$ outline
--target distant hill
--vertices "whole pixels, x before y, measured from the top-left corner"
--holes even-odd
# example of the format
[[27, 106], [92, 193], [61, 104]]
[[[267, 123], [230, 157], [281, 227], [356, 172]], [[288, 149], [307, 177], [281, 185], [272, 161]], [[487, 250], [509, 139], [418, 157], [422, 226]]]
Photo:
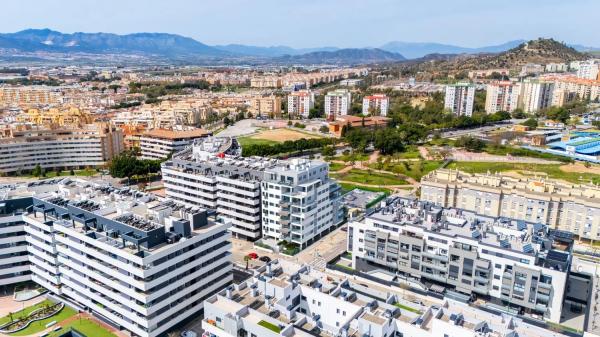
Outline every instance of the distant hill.
[[468, 54], [491, 53], [496, 53], [506, 51], [519, 45], [525, 42], [525, 40], [514, 40], [502, 44], [475, 48], [464, 47], [453, 45], [434, 43], [408, 42], [395, 41], [389, 42], [380, 47], [381, 49], [392, 52], [399, 53], [409, 59], [414, 59], [423, 57], [432, 54]]
[[30, 29], [19, 32], [4, 34], [0, 34], [0, 48], [11, 49], [26, 52], [92, 53], [97, 54], [123, 53], [166, 56], [167, 57], [192, 56], [220, 56], [227, 55], [227, 52], [218, 49], [201, 43], [193, 39], [174, 34], [156, 33], [141, 33], [122, 35], [103, 33], [81, 33], [65, 34], [47, 29]]
[[334, 51], [339, 50], [339, 48], [333, 47], [307, 48], [300, 48], [298, 49], [286, 46], [274, 46], [266, 47], [235, 44], [229, 44], [227, 45], [216, 45], [215, 48], [234, 54], [246, 56], [277, 57], [287, 55], [298, 55], [312, 52], [323, 51]]
[[374, 48], [375, 49], [364, 48], [360, 49], [352, 48], [347, 49], [342, 49], [334, 51], [322, 51], [314, 52], [298, 55], [288, 55], [272, 59], [275, 61], [283, 63], [314, 64], [318, 63], [335, 64], [360, 64], [379, 63], [403, 61], [407, 59], [403, 55]]
[[504, 52], [492, 54], [466, 55], [462, 55], [451, 58], [432, 60], [425, 57], [422, 62], [416, 64], [417, 70], [426, 71], [455, 71], [485, 69], [502, 68], [517, 69], [528, 63], [536, 63], [540, 64], [555, 63], [567, 63], [576, 60], [581, 60], [586, 59], [589, 55], [578, 51], [573, 48], [552, 39], [538, 39], [523, 43], [516, 47]]

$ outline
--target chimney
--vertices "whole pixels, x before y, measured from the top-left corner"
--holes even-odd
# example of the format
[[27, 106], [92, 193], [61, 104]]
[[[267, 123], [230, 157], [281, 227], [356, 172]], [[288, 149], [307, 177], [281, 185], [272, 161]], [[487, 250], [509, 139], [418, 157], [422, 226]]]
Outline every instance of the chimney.
[[231, 290], [229, 286], [227, 289], [226, 287], [226, 298], [231, 299], [232, 297]]

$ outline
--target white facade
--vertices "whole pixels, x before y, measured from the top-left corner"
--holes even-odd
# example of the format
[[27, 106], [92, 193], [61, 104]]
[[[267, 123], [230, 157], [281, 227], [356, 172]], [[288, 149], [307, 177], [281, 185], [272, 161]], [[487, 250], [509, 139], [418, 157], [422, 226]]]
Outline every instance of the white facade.
[[263, 237], [292, 242], [303, 248], [328, 232], [342, 221], [342, 215], [339, 202], [340, 186], [328, 177], [328, 163], [300, 159], [292, 159], [265, 169], [265, 178], [262, 182], [261, 187], [262, 219]]
[[308, 118], [310, 110], [314, 107], [314, 93], [309, 90], [300, 90], [302, 91], [293, 92], [288, 95], [288, 104], [287, 108], [288, 110], [288, 114], [292, 115], [301, 116], [305, 118]]
[[351, 94], [348, 90], [343, 89], [340, 89], [326, 93], [324, 104], [325, 106], [325, 116], [328, 118], [335, 119], [335, 116], [344, 115], [348, 115], [348, 112], [352, 103]]
[[459, 83], [452, 85], [447, 85], [445, 93], [444, 108], [450, 111], [459, 116], [465, 115], [466, 116], [472, 116], [475, 92], [475, 87], [473, 84], [465, 83]]
[[376, 111], [375, 115], [383, 116], [387, 116], [389, 105], [389, 99], [386, 95], [382, 94], [374, 94], [376, 95], [366, 96], [363, 98], [362, 113], [364, 116], [368, 115], [372, 111]]
[[554, 83], [535, 80], [525, 80], [522, 84], [522, 99], [521, 97], [523, 111], [527, 113], [532, 113], [550, 106], [552, 102], [552, 98], [554, 89]]
[[[230, 223], [223, 219], [212, 220], [190, 208], [185, 209], [170, 202], [162, 202], [138, 195], [135, 203], [130, 199], [123, 199], [124, 193], [103, 186], [59, 185], [55, 191], [24, 199], [4, 200], [3, 205], [9, 205], [12, 215], [0, 217], [0, 226], [17, 216], [26, 235], [19, 235], [22, 241], [13, 240], [12, 246], [0, 249], [21, 249], [21, 242], [26, 242], [29, 273], [13, 275], [11, 283], [29, 279], [44, 287], [65, 301], [75, 303], [119, 328], [125, 329], [139, 336], [150, 337], [161, 335], [175, 325], [201, 310], [202, 301], [232, 282], [230, 256], [231, 246], [227, 229]], [[16, 202], [31, 204], [24, 213], [11, 205]], [[21, 254], [7, 259], [21, 258]], [[7, 262], [3, 257], [0, 264]], [[116, 200], [113, 205], [108, 200]]]
[[579, 67], [577, 70], [577, 77], [583, 79], [596, 80], [598, 77], [599, 70], [599, 66], [600, 66], [596, 60], [587, 60], [589, 61], [580, 62]]

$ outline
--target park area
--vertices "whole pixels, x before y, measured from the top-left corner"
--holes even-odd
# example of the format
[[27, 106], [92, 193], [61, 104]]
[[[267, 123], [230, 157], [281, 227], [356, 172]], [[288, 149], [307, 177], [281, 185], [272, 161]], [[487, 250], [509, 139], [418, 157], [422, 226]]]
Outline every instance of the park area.
[[324, 138], [317, 135], [302, 131], [288, 128], [279, 128], [277, 129], [259, 129], [257, 133], [251, 135], [238, 138], [238, 141], [242, 147], [245, 146], [258, 144], [263, 145], [270, 145], [290, 140], [291, 141], [302, 139]]
[[60, 336], [70, 329], [74, 329], [82, 334], [89, 337], [118, 337], [106, 327], [97, 322], [86, 314], [79, 314], [73, 309], [61, 303], [57, 303], [48, 299], [43, 299], [20, 310], [11, 312], [0, 318], [0, 333], [9, 336], [29, 336], [41, 333], [48, 333], [51, 337]]

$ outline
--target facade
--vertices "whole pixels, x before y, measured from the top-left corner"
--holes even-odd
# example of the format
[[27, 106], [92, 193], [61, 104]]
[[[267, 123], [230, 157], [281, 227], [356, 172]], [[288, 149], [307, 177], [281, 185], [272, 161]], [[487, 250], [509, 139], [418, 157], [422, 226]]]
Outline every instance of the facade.
[[445, 299], [437, 305], [426, 305], [403, 299], [406, 295], [391, 287], [379, 288], [371, 283], [367, 284], [348, 278], [336, 276], [281, 260], [276, 260], [258, 269], [253, 277], [245, 282], [231, 286], [206, 300], [202, 327], [205, 331], [203, 337], [233, 337], [237, 336], [258, 337], [306, 337], [329, 336], [362, 337], [477, 337], [485, 336], [496, 337], [522, 336], [563, 337], [561, 333], [542, 328], [511, 316], [488, 312], [457, 301]]
[[[175, 325], [202, 310], [204, 300], [232, 282], [230, 255], [231, 246], [227, 219], [208, 216], [205, 210], [184, 207], [167, 200], [158, 200], [149, 195], [127, 189], [116, 189], [73, 179], [61, 179], [37, 184], [28, 190], [29, 196], [23, 196], [21, 188], [3, 192], [5, 199], [0, 205], [0, 226], [5, 233], [0, 246], [0, 265], [11, 265], [9, 269], [2, 268], [0, 284], [10, 284], [26, 280], [35, 282], [63, 300], [87, 311], [118, 328], [125, 329], [138, 336], [151, 337], [163, 334]], [[24, 255], [28, 257], [28, 264], [23, 260]]]
[[314, 94], [309, 90], [303, 90], [299, 91], [293, 92], [288, 95], [288, 101], [287, 110], [288, 114], [296, 116], [300, 116], [305, 118], [309, 118], [310, 109], [314, 108]]
[[55, 105], [61, 103], [62, 95], [59, 89], [55, 87], [37, 86], [0, 86], [0, 108], [5, 107], [29, 107], [51, 105]]
[[524, 112], [528, 113], [532, 113], [551, 106], [553, 93], [555, 85], [551, 82], [536, 80], [530, 80], [528, 79], [522, 82], [522, 90], [521, 105]]
[[342, 137], [342, 132], [345, 126], [349, 126], [355, 128], [370, 128], [368, 129], [384, 128], [388, 125], [391, 120], [390, 118], [381, 116], [359, 117], [357, 116], [348, 115], [344, 116], [340, 116], [334, 121], [329, 122], [329, 132], [337, 137]]
[[534, 178], [524, 179], [514, 178], [497, 174], [469, 174], [452, 170], [437, 170], [422, 178], [421, 185], [421, 200], [432, 202], [444, 207], [455, 207], [493, 217], [504, 217], [545, 224], [555, 229], [572, 232], [581, 238], [597, 240], [600, 238], [600, 188], [590, 184], [575, 185], [554, 180]]
[[263, 237], [292, 242], [303, 248], [317, 240], [343, 221], [344, 212], [340, 205], [341, 186], [328, 177], [328, 164], [324, 162], [302, 159], [291, 159], [266, 168], [264, 172], [264, 179], [261, 184], [262, 225]]
[[261, 237], [261, 221], [260, 184], [263, 178], [265, 167], [274, 164], [275, 160], [248, 158], [244, 158], [239, 155], [241, 150], [235, 139], [222, 137], [210, 137], [198, 141], [191, 147], [173, 156], [171, 160], [162, 164], [162, 174], [167, 196], [173, 200], [188, 206], [196, 206], [214, 210], [218, 213], [231, 219], [232, 224], [230, 231], [234, 237], [255, 241]]
[[580, 62], [579, 67], [577, 70], [577, 77], [581, 79], [596, 80], [598, 80], [599, 68], [600, 65], [598, 64], [597, 60], [587, 60], [589, 61]]
[[0, 172], [7, 174], [17, 173], [23, 171], [31, 171], [38, 165], [45, 170], [94, 167], [101, 167], [106, 165], [110, 160], [123, 151], [123, 133], [119, 128], [105, 123], [97, 123], [78, 126], [66, 126], [57, 128], [42, 126], [19, 125], [0, 130]]
[[361, 221], [349, 224], [348, 233], [352, 254], [353, 268], [365, 272], [382, 270], [402, 278], [416, 279], [432, 289], [441, 286], [445, 288], [446, 297], [488, 298], [486, 306], [494, 308], [508, 306], [542, 317], [551, 322], [559, 324], [572, 256], [573, 241], [567, 232], [550, 230], [541, 224], [510, 219], [483, 216], [458, 208], [444, 208], [429, 202], [393, 197], [386, 200], [385, 205]]
[[349, 110], [352, 102], [351, 94], [348, 90], [344, 89], [340, 89], [328, 92], [325, 97], [324, 103], [325, 107], [325, 114], [327, 118], [334, 120], [338, 116], [343, 116], [348, 115]]
[[210, 133], [201, 129], [197, 129], [181, 131], [161, 129], [154, 129], [143, 134], [139, 140], [142, 159], [161, 160], [166, 159], [171, 155], [182, 150], [193, 143], [195, 139], [206, 137], [210, 135]]
[[[363, 98], [362, 113], [365, 116], [371, 114], [382, 116], [387, 116], [389, 105], [389, 98], [384, 94], [375, 94], [370, 96], [366, 96]], [[370, 113], [373, 111], [375, 113]]]
[[271, 116], [278, 117], [282, 114], [281, 107], [282, 104], [281, 97], [272, 95], [273, 96], [261, 97], [256, 97], [251, 100], [251, 106], [249, 111], [256, 116]]
[[496, 81], [487, 85], [485, 108], [488, 114], [492, 114], [501, 111], [511, 112], [517, 109], [521, 90], [521, 84], [509, 81]]
[[278, 160], [259, 157], [241, 157], [239, 146], [234, 138], [211, 137], [197, 142], [191, 147], [175, 155], [170, 161], [163, 163], [162, 172], [166, 195], [170, 198], [181, 203], [215, 210], [219, 214], [227, 217], [232, 220], [231, 232], [235, 237], [251, 240], [256, 240], [262, 237], [289, 241], [304, 247], [332, 229], [342, 221], [344, 212], [340, 208], [340, 187], [328, 178], [328, 164], [323, 162], [296, 159], [286, 160]]
[[475, 85], [468, 83], [460, 83], [452, 85], [447, 85], [445, 93], [444, 108], [450, 111], [459, 116], [465, 115], [466, 116], [472, 116], [475, 92]]

